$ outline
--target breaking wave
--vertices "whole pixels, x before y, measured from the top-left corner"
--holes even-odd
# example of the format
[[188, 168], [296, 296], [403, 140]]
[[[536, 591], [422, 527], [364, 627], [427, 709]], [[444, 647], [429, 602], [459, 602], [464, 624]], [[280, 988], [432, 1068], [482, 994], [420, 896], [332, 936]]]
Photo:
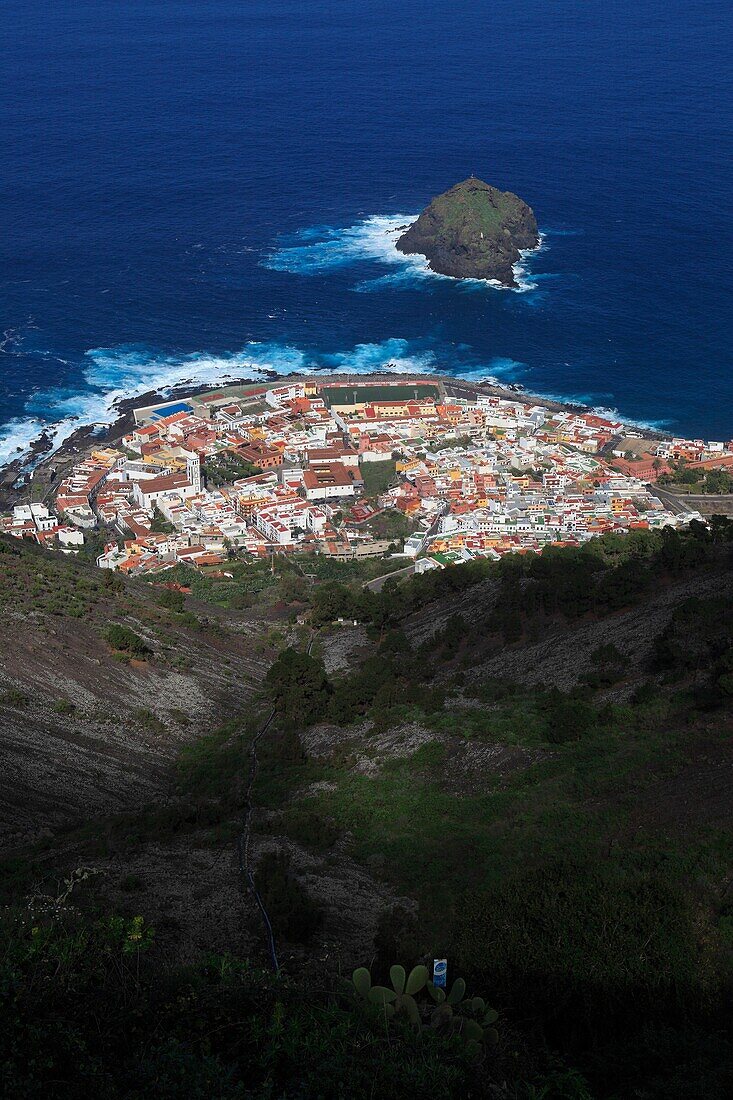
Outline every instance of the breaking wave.
[[41, 439], [47, 429], [42, 421], [30, 417], [26, 418], [13, 417], [0, 428], [0, 468], [21, 457], [28, 452], [33, 444]]
[[395, 247], [396, 240], [416, 219], [416, 214], [395, 214], [384, 216], [374, 215], [346, 228], [320, 226], [303, 229], [294, 235], [292, 244], [279, 247], [263, 260], [263, 265], [272, 270], [304, 274], [318, 273], [368, 260], [413, 267], [417, 270], [428, 265], [424, 259], [404, 256]]
[[550, 401], [560, 404], [583, 407], [594, 414], [608, 419], [617, 421], [632, 428], [663, 432], [669, 429], [675, 422], [670, 419], [644, 419], [623, 414], [615, 407], [606, 403], [613, 395], [600, 393], [577, 394], [567, 393], [563, 394], [544, 392], [540, 394], [533, 393], [531, 396], [541, 400]]
[[352, 349], [330, 353], [311, 353], [290, 345], [273, 342], [250, 342], [238, 353], [215, 355], [202, 352], [179, 356], [166, 355], [138, 346], [91, 349], [86, 355], [83, 377], [84, 390], [74, 391], [58, 388], [34, 394], [25, 405], [26, 416], [13, 418], [0, 428], [0, 467], [26, 459], [40, 443], [43, 456], [55, 451], [75, 432], [83, 427], [106, 428], [118, 418], [121, 403], [149, 392], [166, 394], [179, 387], [216, 386], [246, 379], [257, 380], [295, 373], [306, 374], [320, 371], [359, 373], [386, 371], [398, 373], [431, 373], [437, 370], [435, 352], [411, 345], [406, 339], [390, 338], [380, 342], [358, 344]]
[[612, 396], [607, 394], [561, 395], [536, 393], [518, 384], [531, 373], [528, 364], [500, 355], [478, 364], [470, 347], [462, 345], [426, 346], [426, 342], [392, 337], [379, 342], [361, 343], [345, 351], [315, 352], [276, 342], [249, 342], [237, 353], [215, 355], [203, 352], [174, 356], [137, 346], [92, 349], [86, 354], [82, 390], [54, 389], [35, 394], [26, 404], [26, 416], [13, 418], [0, 428], [0, 467], [18, 461], [28, 471], [40, 457], [54, 452], [80, 428], [104, 429], [117, 420], [122, 402], [153, 392], [166, 396], [178, 388], [221, 385], [244, 380], [261, 381], [278, 376], [324, 372], [359, 374], [382, 372], [401, 374], [444, 374], [474, 382], [487, 381], [521, 389], [525, 396], [586, 406], [629, 424], [655, 429], [664, 428], [663, 421], [642, 421], [626, 418], [598, 403]]
[[377, 262], [390, 265], [397, 269], [387, 274], [358, 281], [354, 289], [365, 294], [385, 289], [413, 289], [425, 284], [426, 280], [439, 280], [457, 285], [464, 289], [484, 290], [487, 286], [520, 294], [537, 288], [527, 270], [530, 258], [544, 249], [546, 238], [541, 234], [538, 248], [520, 252], [520, 259], [513, 267], [518, 286], [509, 288], [494, 280], [467, 279], [459, 280], [432, 271], [424, 257], [418, 255], [406, 256], [396, 248], [397, 239], [417, 219], [415, 214], [395, 214], [391, 215], [374, 215], [345, 228], [326, 226], [307, 227], [292, 236], [291, 241], [274, 250], [262, 262], [267, 269], [304, 275], [317, 274], [366, 262]]

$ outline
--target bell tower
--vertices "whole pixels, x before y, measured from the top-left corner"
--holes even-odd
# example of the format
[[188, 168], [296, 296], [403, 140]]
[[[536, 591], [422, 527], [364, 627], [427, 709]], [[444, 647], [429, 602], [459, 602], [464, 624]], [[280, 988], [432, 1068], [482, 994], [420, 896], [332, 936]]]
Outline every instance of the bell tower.
[[202, 488], [201, 475], [201, 464], [199, 455], [194, 452], [189, 452], [187, 456], [187, 473], [188, 479], [193, 487], [196, 494], [200, 493]]

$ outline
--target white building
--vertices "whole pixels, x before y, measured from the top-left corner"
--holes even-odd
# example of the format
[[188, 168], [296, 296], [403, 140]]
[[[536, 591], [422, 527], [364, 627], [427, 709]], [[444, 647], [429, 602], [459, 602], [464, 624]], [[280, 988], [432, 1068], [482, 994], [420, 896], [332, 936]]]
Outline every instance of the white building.
[[85, 540], [83, 532], [76, 528], [69, 526], [63, 526], [58, 528], [57, 535], [60, 544], [65, 547], [76, 546], [82, 546]]

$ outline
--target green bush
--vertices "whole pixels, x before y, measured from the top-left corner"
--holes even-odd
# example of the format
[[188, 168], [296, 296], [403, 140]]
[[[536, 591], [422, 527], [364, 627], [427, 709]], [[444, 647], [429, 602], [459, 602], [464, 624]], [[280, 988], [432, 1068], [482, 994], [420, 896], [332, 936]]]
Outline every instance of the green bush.
[[218, 800], [228, 807], [238, 807], [240, 803], [240, 786], [249, 769], [251, 737], [261, 722], [256, 716], [249, 722], [232, 721], [211, 734], [198, 740], [182, 749], [177, 766], [177, 785], [183, 795], [199, 800]]
[[543, 730], [546, 740], [553, 744], [562, 744], [582, 738], [592, 727], [597, 720], [595, 709], [581, 698], [565, 695], [557, 689], [551, 689], [544, 698], [541, 707], [544, 714]]
[[0, 694], [0, 704], [18, 708], [25, 707], [29, 704], [30, 700], [27, 694], [17, 688], [9, 688]]
[[609, 687], [623, 678], [628, 668], [630, 661], [613, 643], [598, 646], [590, 655], [590, 668], [581, 678], [584, 683], [594, 689]]
[[305, 725], [317, 721], [325, 715], [332, 689], [322, 661], [292, 648], [287, 648], [281, 652], [268, 671], [266, 678], [276, 709], [285, 720]]
[[411, 966], [418, 962], [427, 950], [415, 907], [410, 907], [403, 903], [399, 903], [382, 911], [378, 919], [374, 940], [377, 962], [377, 973], [383, 978], [394, 959], [401, 958]]
[[294, 943], [306, 943], [321, 924], [322, 914], [320, 907], [314, 902], [291, 869], [289, 856], [283, 852], [269, 852], [262, 857], [255, 873], [255, 883], [266, 907], [276, 936]]
[[111, 624], [105, 632], [105, 638], [112, 649], [122, 652], [130, 656], [141, 658], [148, 655], [151, 651], [142, 638], [129, 628], [120, 624]]
[[61, 698], [54, 703], [52, 708], [54, 712], [60, 715], [71, 715], [76, 711], [76, 707], [72, 702], [65, 698]]
[[151, 732], [161, 734], [166, 732], [166, 726], [154, 712], [147, 708], [140, 707], [134, 710], [132, 716], [136, 724]]
[[284, 830], [290, 838], [299, 844], [317, 851], [323, 851], [331, 848], [341, 835], [340, 831], [331, 819], [325, 817], [311, 807], [296, 804], [285, 812], [283, 820]]
[[549, 1029], [559, 1029], [565, 1049], [573, 1039], [586, 1043], [599, 1033], [609, 1038], [612, 1032], [638, 1031], [640, 1018], [661, 1019], [707, 1010], [714, 998], [716, 954], [722, 946], [711, 933], [698, 937], [696, 927], [699, 916], [694, 893], [632, 855], [619, 862], [570, 859], [519, 869], [494, 886], [469, 892], [458, 909], [456, 952], [463, 972], [495, 991], [497, 997], [523, 1011], [528, 1008]]
[[69, 914], [57, 921], [40, 920], [23, 908], [4, 915], [0, 959], [0, 1094], [30, 1100], [123, 1100], [272, 1100], [276, 1097], [369, 1100], [377, 1095], [489, 1096], [480, 1083], [487, 1075], [467, 1058], [464, 1046], [436, 1035], [418, 1035], [408, 1028], [387, 1040], [378, 1014], [366, 1012], [353, 1000], [328, 991], [335, 978], [306, 989], [285, 975], [274, 977], [232, 957], [209, 957], [183, 969], [169, 969], [151, 944], [150, 932], [140, 918], [111, 917], [88, 923]]
[[163, 589], [159, 594], [156, 601], [159, 606], [177, 612], [182, 612], [185, 604], [185, 595], [181, 592], [175, 589]]

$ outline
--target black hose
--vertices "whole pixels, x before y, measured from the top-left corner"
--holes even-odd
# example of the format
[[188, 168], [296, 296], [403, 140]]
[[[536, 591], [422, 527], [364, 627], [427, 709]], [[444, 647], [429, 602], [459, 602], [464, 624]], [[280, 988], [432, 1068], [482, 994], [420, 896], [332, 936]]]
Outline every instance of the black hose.
[[280, 970], [272, 924], [264, 902], [256, 886], [250, 862], [250, 844], [252, 807], [251, 794], [258, 769], [257, 747], [260, 740], [268, 730], [274, 718], [275, 710], [273, 710], [252, 741], [250, 770], [245, 795], [245, 812], [242, 832], [238, 839], [238, 855], [240, 872], [246, 879], [255, 899], [264, 923], [273, 970], [276, 974]]

